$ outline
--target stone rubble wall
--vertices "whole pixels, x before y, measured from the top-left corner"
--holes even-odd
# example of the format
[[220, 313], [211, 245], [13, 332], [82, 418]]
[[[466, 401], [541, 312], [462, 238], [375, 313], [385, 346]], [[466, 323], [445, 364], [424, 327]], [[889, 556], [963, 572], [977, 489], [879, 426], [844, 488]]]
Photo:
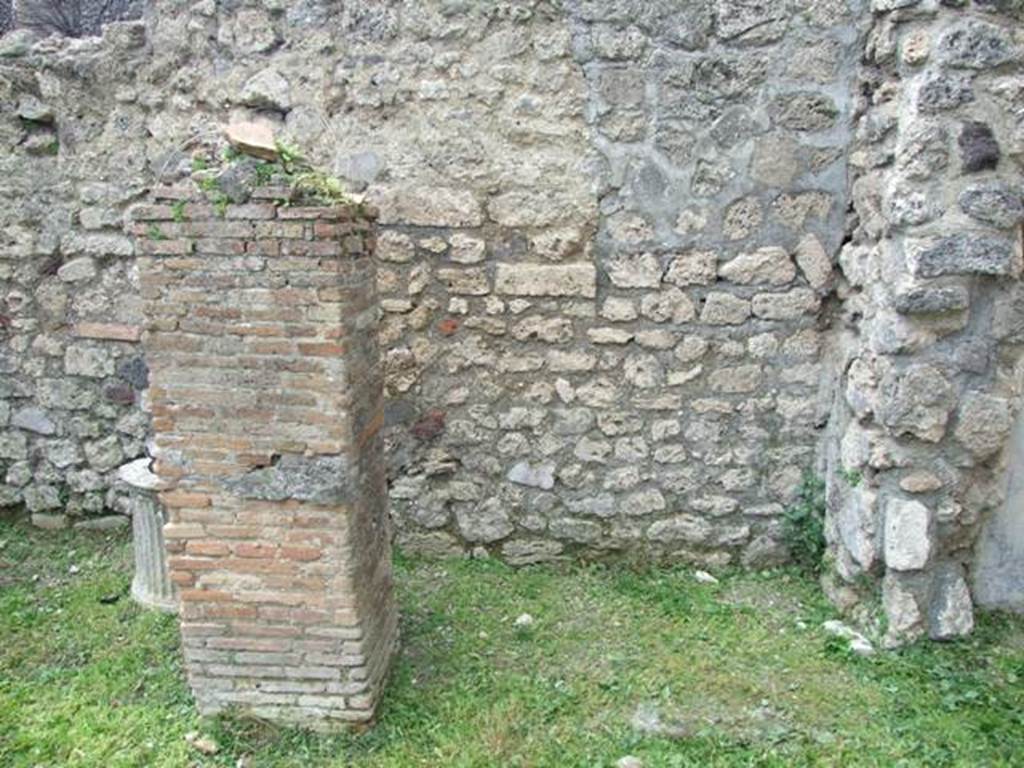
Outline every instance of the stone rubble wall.
[[23, 504], [38, 525], [61, 526], [73, 521], [86, 526], [125, 524], [136, 497], [131, 486], [118, 479], [118, 467], [145, 454], [150, 421], [139, 405], [147, 384], [147, 370], [139, 342], [142, 317], [133, 243], [124, 228], [123, 213], [151, 184], [152, 177], [144, 143], [146, 114], [134, 88], [133, 73], [145, 58], [145, 36], [142, 27], [115, 25], [103, 39], [69, 43], [44, 40], [27, 59], [18, 31], [0, 39], [0, 144], [0, 193], [5, 201], [0, 214], [0, 506]]
[[[8, 318], [0, 450], [6, 503], [25, 503], [39, 515], [71, 500], [71, 514], [100, 511], [112, 470], [89, 467], [87, 442], [107, 439], [124, 418], [138, 419], [138, 434], [116, 434], [123, 460], [142, 455], [146, 416], [136, 407], [144, 382], [120, 362], [139, 356], [134, 342], [72, 335], [78, 318], [138, 328], [137, 279], [123, 247], [122, 212], [157, 180], [173, 181], [189, 172], [191, 150], [216, 139], [228, 119], [259, 119], [271, 125], [380, 206], [381, 345], [386, 370], [385, 426], [393, 518], [403, 547], [436, 554], [486, 551], [517, 564], [580, 554], [622, 554], [756, 567], [784, 559], [779, 518], [806, 469], [828, 465], [834, 521], [846, 497], [875, 491], [907, 502], [919, 495], [937, 517], [941, 490], [911, 492], [898, 487], [906, 458], [887, 466], [838, 459], [847, 425], [876, 431], [931, 472], [927, 458], [939, 454], [956, 469], [949, 493], [999, 469], [959, 466], [954, 407], [964, 391], [1005, 398], [1013, 411], [1012, 363], [989, 346], [986, 323], [1011, 323], [1014, 283], [996, 277], [926, 277], [953, 260], [984, 272], [1003, 242], [1012, 242], [1013, 219], [1003, 229], [969, 214], [1014, 192], [974, 190], [961, 210], [959, 196], [970, 187], [1019, 175], [1019, 42], [1012, 18], [992, 3], [826, 0], [813, 3], [688, 0], [687, 2], [240, 2], [227, 6], [159, 0], [150, 9], [145, 38], [137, 25], [112, 25], [101, 41], [35, 44], [8, 34], [0, 45], [6, 197], [19, 201], [5, 216], [4, 289], [28, 298], [0, 310]], [[961, 175], [960, 121], [989, 124], [1001, 149], [998, 169]], [[849, 547], [835, 545], [843, 585], [881, 576], [878, 511], [863, 516], [871, 564], [850, 567]], [[904, 244], [991, 228], [990, 240], [952, 239], [936, 251], [927, 246], [916, 275], [902, 268]], [[960, 34], [941, 44], [946, 29], [970, 21], [997, 26], [1011, 51]], [[868, 377], [873, 397], [897, 402], [881, 412], [832, 397]], [[23, 408], [38, 408], [56, 431], [41, 435], [13, 422]], [[949, 389], [946, 425], [937, 447], [907, 430], [937, 434], [945, 402], [917, 404], [918, 392], [941, 401]], [[51, 445], [65, 441], [79, 450], [62, 468], [47, 458]], [[27, 94], [53, 118], [15, 117]], [[134, 404], [110, 404], [106, 391], [127, 386]], [[966, 563], [970, 546], [936, 547]], [[62, 389], [70, 352], [75, 399]], [[967, 129], [985, 162], [983, 128]], [[938, 151], [928, 142], [932, 126], [947, 132]], [[88, 467], [96, 488], [69, 484]], [[91, 257], [95, 275], [66, 265]], [[985, 507], [956, 501], [980, 517]]]
[[[112, 25], [101, 42], [43, 43], [8, 61], [10, 176], [22, 185], [12, 223], [24, 242], [15, 281], [31, 300], [17, 310], [18, 332], [8, 366], [20, 391], [11, 393], [4, 447], [6, 503], [24, 502], [34, 513], [98, 511], [116, 463], [142, 455], [145, 415], [136, 407], [145, 372], [137, 351], [138, 294], [121, 214], [151, 183], [188, 174], [191, 148], [216, 139], [230, 117], [268, 120], [318, 164], [332, 166], [356, 190], [364, 188], [381, 209], [381, 340], [387, 372], [387, 435], [393, 512], [403, 546], [441, 554], [486, 549], [518, 564], [572, 554], [621, 552], [715, 563], [767, 564], [784, 559], [777, 518], [813, 455], [826, 410], [820, 336], [845, 207], [845, 161], [858, 4], [828, 3], [796, 16], [762, 4], [696, 1], [688, 4], [537, 2], [458, 6], [451, 3], [243, 4], [227, 11], [208, 4], [155, 3], [144, 43], [137, 25]], [[74, 411], [118, 415], [91, 427], [110, 455], [101, 457], [71, 426]], [[26, 408], [54, 424], [52, 436], [25, 428]], [[54, 442], [79, 450], [56, 466], [49, 456]], [[118, 337], [80, 341], [78, 315], [92, 323], [84, 331]], [[122, 418], [139, 429], [136, 443], [115, 432]], [[48, 301], [51, 331], [43, 336], [37, 326]], [[70, 484], [88, 466], [94, 487]], [[31, 118], [34, 101], [54, 114]], [[60, 209], [44, 203], [60, 190]], [[91, 295], [90, 313], [77, 309]]]
[[230, 707], [281, 722], [326, 726], [371, 720], [396, 641], [397, 613], [391, 591], [390, 539], [381, 431], [383, 421], [382, 374], [374, 330], [378, 311], [373, 260], [374, 222], [354, 206], [277, 205], [274, 201], [289, 194], [288, 189], [256, 188], [250, 203], [216, 209], [195, 187], [176, 186], [157, 190], [154, 205], [136, 206], [133, 214], [145, 318], [143, 344], [153, 373], [148, 395], [155, 436], [156, 472], [164, 486], [158, 496], [169, 513], [164, 530], [171, 581], [178, 587], [185, 665], [200, 711], [213, 714]]
[[[584, 551], [590, 554], [626, 553], [715, 564], [765, 565], [783, 560], [778, 517], [813, 456], [825, 410], [814, 406], [828, 377], [819, 362], [823, 299], [831, 287], [831, 259], [842, 237], [850, 76], [840, 65], [856, 57], [855, 16], [833, 5], [796, 18], [760, 3], [569, 3], [559, 17], [540, 16], [509, 39], [494, 97], [508, 103], [509, 117], [499, 125], [474, 121], [471, 135], [507, 149], [483, 157], [471, 195], [445, 194], [443, 216], [436, 190], [426, 217], [404, 205], [418, 196], [379, 193], [385, 226], [380, 257], [388, 378], [392, 507], [404, 546], [443, 554], [485, 549], [518, 564]], [[579, 160], [585, 186], [568, 174], [548, 175], [531, 163], [535, 150], [558, 143], [558, 156]], [[394, 73], [401, 105], [394, 120], [421, 122], [411, 79], [428, 67]], [[473, 116], [457, 76], [436, 99]], [[519, 164], [522, 181], [502, 179], [508, 161]], [[563, 115], [559, 130], [530, 116]], [[458, 75], [467, 69], [465, 41], [458, 52]]]
[[836, 345], [843, 376], [830, 426], [828, 469], [829, 534], [832, 563], [828, 587], [837, 604], [868, 617], [879, 601], [888, 642], [895, 644], [926, 634], [939, 640], [968, 633], [973, 625], [971, 573], [978, 531], [1005, 500], [1010, 429], [1020, 406], [1024, 316], [1021, 282], [1022, 164], [1024, 160], [1024, 12], [989, 2], [877, 2], [874, 23], [867, 40], [854, 145], [851, 154], [857, 227], [840, 257], [844, 279], [843, 322], [836, 327]]

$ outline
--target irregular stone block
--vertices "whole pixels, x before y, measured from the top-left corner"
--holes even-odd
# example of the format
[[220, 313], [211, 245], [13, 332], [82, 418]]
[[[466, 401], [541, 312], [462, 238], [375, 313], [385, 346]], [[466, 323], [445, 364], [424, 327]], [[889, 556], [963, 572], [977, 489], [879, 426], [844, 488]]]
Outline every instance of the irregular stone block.
[[921, 180], [930, 178], [947, 167], [949, 159], [949, 133], [944, 125], [931, 120], [917, 120], [911, 122], [900, 134], [896, 154], [897, 167], [908, 179]]
[[1001, 182], [975, 185], [964, 190], [958, 197], [959, 206], [963, 211], [976, 220], [1004, 229], [1010, 229], [1024, 223], [1024, 201], [1020, 192]]
[[570, 541], [583, 544], [592, 544], [598, 541], [602, 536], [602, 529], [599, 523], [571, 518], [561, 518], [551, 521], [548, 527], [549, 533], [557, 539]]
[[962, 124], [958, 140], [962, 162], [962, 172], [966, 174], [995, 169], [998, 165], [1001, 155], [1000, 147], [990, 127], [985, 123], [977, 121], [967, 121]]
[[612, 284], [621, 288], [655, 288], [660, 286], [662, 275], [664, 271], [657, 256], [650, 253], [641, 253], [637, 254], [618, 254], [609, 258], [604, 265]]
[[32, 432], [43, 435], [53, 435], [56, 431], [56, 426], [43, 409], [29, 407], [21, 409], [14, 414], [11, 420], [11, 425]]
[[596, 268], [590, 264], [548, 265], [524, 264], [504, 264], [497, 264], [495, 279], [495, 290], [499, 293], [517, 296], [574, 296], [592, 298], [596, 295]]
[[60, 530], [68, 527], [69, 521], [66, 515], [60, 514], [33, 513], [30, 518], [31, 522], [35, 527], [47, 530]]
[[932, 639], [945, 640], [961, 637], [970, 633], [974, 629], [973, 602], [960, 565], [953, 563], [943, 563], [934, 573], [932, 585], [932, 596], [929, 608], [929, 635]]
[[742, 254], [719, 267], [719, 275], [726, 280], [743, 285], [758, 284], [784, 285], [796, 278], [796, 269], [788, 254], [784, 249], [776, 247], [766, 247], [753, 252]]
[[1019, 58], [1019, 54], [1015, 49], [1012, 39], [1003, 28], [988, 23], [972, 20], [963, 22], [948, 30], [940, 37], [936, 51], [941, 62], [952, 67], [974, 69], [989, 69]]
[[[57, 488], [50, 485], [34, 484], [25, 488], [22, 494], [25, 507], [29, 512], [35, 513], [53, 509], [60, 509], [64, 507], [64, 503]], [[54, 515], [54, 517], [63, 517], [63, 515]]]
[[820, 291], [828, 286], [833, 273], [832, 262], [820, 241], [814, 234], [808, 234], [801, 239], [797, 247], [795, 254], [796, 261], [809, 285], [816, 290]]
[[779, 40], [784, 34], [789, 22], [789, 16], [783, 8], [773, 3], [756, 0], [715, 0], [716, 34], [719, 39], [736, 45], [761, 45]]
[[820, 297], [812, 290], [805, 288], [796, 288], [785, 293], [774, 294], [768, 293], [758, 294], [753, 297], [751, 304], [754, 315], [763, 319], [774, 320], [781, 320], [792, 319], [804, 314], [817, 311], [820, 305]]
[[153, 491], [162, 490], [166, 484], [151, 470], [152, 458], [144, 457], [132, 461], [119, 467], [117, 474], [119, 480], [134, 488], [142, 490]]
[[886, 566], [894, 570], [901, 571], [921, 570], [927, 565], [932, 551], [931, 510], [920, 502], [892, 498], [885, 504], [884, 550]]
[[502, 546], [502, 558], [509, 564], [515, 566], [522, 566], [554, 561], [564, 551], [564, 546], [559, 542], [541, 539], [533, 539], [531, 540], [515, 540], [507, 542]]
[[26, 459], [28, 455], [27, 440], [26, 436], [19, 432], [8, 432], [4, 433], [0, 433], [0, 458], [14, 460], [21, 460]]
[[100, 440], [88, 442], [84, 444], [85, 455], [91, 467], [101, 472], [105, 472], [115, 468], [125, 459], [120, 442], [116, 435], [110, 435]]
[[[640, 315], [654, 322], [661, 323], [671, 321], [676, 324], [691, 322], [696, 316], [696, 309], [692, 300], [684, 293], [676, 288], [670, 288], [660, 292], [647, 294], [641, 300], [641, 306]], [[637, 334], [639, 339], [642, 334]]]
[[289, 111], [291, 107], [291, 86], [288, 80], [272, 66], [262, 70], [247, 80], [240, 95], [240, 103], [258, 109], [265, 109], [284, 113]]
[[311, 457], [289, 454], [280, 457], [273, 466], [253, 470], [240, 477], [226, 481], [226, 487], [241, 497], [274, 501], [292, 498], [323, 503], [338, 503], [345, 500], [349, 481], [346, 460], [340, 456], [323, 456]]
[[524, 461], [516, 464], [508, 472], [507, 479], [511, 482], [521, 485], [547, 490], [551, 490], [554, 486], [554, 480], [555, 464], [548, 462], [536, 465]]
[[671, 258], [664, 278], [665, 282], [681, 287], [692, 285], [707, 285], [713, 283], [717, 274], [717, 257], [714, 252], [704, 251], [690, 251]]
[[1003, 448], [1006, 444], [1012, 424], [1010, 403], [1004, 398], [973, 392], [965, 395], [960, 406], [957, 424], [954, 430], [955, 438], [979, 460], [984, 459]]
[[701, 322], [711, 325], [738, 325], [746, 321], [751, 316], [751, 307], [750, 302], [727, 293], [715, 292], [708, 294], [700, 315]]
[[918, 111], [926, 114], [947, 111], [971, 102], [975, 100], [975, 95], [969, 79], [962, 76], [953, 75], [947, 72], [937, 72], [929, 74], [919, 87], [916, 100]]
[[886, 647], [893, 647], [916, 638], [924, 633], [924, 617], [914, 592], [903, 584], [904, 576], [896, 572], [888, 572], [882, 581], [882, 598], [888, 624], [888, 628], [885, 640]]
[[944, 483], [939, 477], [930, 472], [922, 470], [910, 474], [900, 479], [900, 488], [910, 493], [927, 493], [943, 487]]
[[729, 368], [724, 368], [714, 371], [709, 378], [709, 385], [712, 391], [735, 394], [755, 391], [763, 380], [763, 371], [760, 365], [745, 365]]
[[873, 566], [877, 558], [879, 546], [879, 528], [878, 521], [877, 492], [862, 483], [846, 492], [838, 512], [838, 527], [841, 541], [857, 564], [865, 571], [869, 571]]
[[965, 310], [970, 305], [969, 293], [966, 287], [962, 286], [934, 287], [917, 286], [902, 289], [894, 296], [893, 305], [896, 310], [903, 314], [926, 314]]
[[474, 508], [465, 511], [461, 509], [456, 513], [460, 532], [465, 539], [470, 542], [491, 543], [505, 538], [513, 532], [515, 528], [506, 511], [504, 502], [498, 498], [490, 498]]
[[130, 522], [129, 518], [122, 515], [106, 515], [98, 517], [86, 519], [75, 523], [73, 527], [80, 530], [103, 531], [118, 530], [127, 527]]
[[100, 347], [72, 345], [65, 350], [64, 361], [64, 370], [69, 375], [76, 375], [94, 378], [103, 378], [114, 374], [114, 363], [107, 350]]
[[49, 106], [36, 97], [30, 94], [26, 94], [21, 96], [18, 102], [17, 111], [18, 117], [32, 122], [45, 123], [52, 123], [55, 118], [54, 110]]
[[726, 209], [722, 222], [723, 235], [730, 240], [740, 240], [751, 236], [761, 225], [763, 218], [761, 203], [755, 197], [745, 197], [731, 203]]
[[667, 506], [663, 494], [657, 489], [653, 488], [628, 495], [620, 503], [620, 511], [624, 514], [630, 516], [641, 516], [664, 510]]
[[57, 271], [58, 277], [65, 282], [76, 282], [93, 278], [96, 274], [96, 268], [94, 259], [88, 256], [83, 256], [69, 261], [60, 266]]
[[881, 422], [898, 434], [910, 434], [929, 442], [938, 442], [945, 434], [946, 426], [953, 403], [953, 389], [946, 375], [936, 367], [928, 365], [914, 365], [902, 373], [887, 376], [881, 387], [882, 400], [878, 407]]
[[135, 250], [131, 240], [127, 236], [116, 234], [88, 232], [89, 233], [73, 232], [61, 238], [61, 250], [64, 255], [76, 256], [90, 256], [98, 258], [120, 257], [125, 258], [134, 256]]
[[684, 543], [694, 545], [707, 543], [712, 538], [712, 527], [707, 520], [689, 515], [680, 515], [656, 522], [649, 527], [646, 532], [646, 538], [651, 542], [668, 545]]
[[774, 101], [772, 110], [775, 123], [787, 129], [804, 132], [814, 132], [828, 130], [837, 122], [840, 112], [832, 98], [824, 94], [809, 92], [782, 95]]
[[1020, 268], [1020, 258], [1016, 244], [1007, 239], [985, 234], [956, 234], [939, 240], [908, 240], [906, 244], [908, 265], [912, 274], [919, 277], [935, 277], [952, 274], [977, 274], [1006, 276], [1016, 274]]
[[486, 271], [480, 268], [464, 268], [462, 269], [437, 269], [437, 279], [444, 284], [448, 292], [452, 294], [476, 296], [485, 295], [491, 292]]
[[229, 124], [225, 129], [225, 136], [229, 142], [242, 153], [273, 162], [278, 158], [278, 151], [273, 128], [269, 124], [249, 121], [237, 121]]

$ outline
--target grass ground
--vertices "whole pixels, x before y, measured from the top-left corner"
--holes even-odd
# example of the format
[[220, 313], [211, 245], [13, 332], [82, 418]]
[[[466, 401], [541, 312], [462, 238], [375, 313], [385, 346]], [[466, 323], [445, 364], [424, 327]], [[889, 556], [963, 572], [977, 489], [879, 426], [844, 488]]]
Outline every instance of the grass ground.
[[[319, 736], [238, 720], [200, 720], [183, 679], [174, 618], [139, 610], [128, 597], [130, 553], [126, 535], [41, 533], [13, 523], [0, 523], [0, 766], [255, 766], [612, 766], [625, 754], [639, 755], [647, 766], [973, 766], [1024, 765], [1024, 619], [985, 615], [974, 638], [952, 645], [923, 645], [866, 659], [851, 656], [819, 629], [831, 612], [814, 586], [788, 573], [726, 575], [718, 585], [699, 585], [686, 569], [643, 573], [590, 566], [512, 570], [492, 561], [397, 562], [405, 646], [374, 729], [362, 735]], [[199, 753], [184, 738], [192, 730], [211, 736], [220, 746], [213, 756]], [[536, 619], [528, 630], [516, 629], [514, 619], [526, 611]], [[656, 721], [674, 737], [645, 732]]]

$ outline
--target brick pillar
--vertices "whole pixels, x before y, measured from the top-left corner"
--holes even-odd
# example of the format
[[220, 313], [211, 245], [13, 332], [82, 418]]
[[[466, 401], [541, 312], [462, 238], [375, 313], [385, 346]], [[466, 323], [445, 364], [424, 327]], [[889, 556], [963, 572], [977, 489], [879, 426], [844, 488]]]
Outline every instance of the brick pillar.
[[382, 440], [382, 390], [375, 329], [378, 308], [371, 257], [375, 240], [373, 220], [355, 207], [278, 207], [269, 202], [281, 189], [217, 212], [192, 190], [168, 189], [134, 213], [139, 269], [147, 319], [143, 341], [151, 372], [150, 398], [157, 453], [156, 471], [171, 487], [159, 495], [170, 516], [165, 529], [171, 577], [180, 590], [182, 638], [189, 680], [202, 713], [214, 713], [229, 707], [273, 720], [322, 727], [371, 720], [396, 641], [396, 611], [393, 600]]

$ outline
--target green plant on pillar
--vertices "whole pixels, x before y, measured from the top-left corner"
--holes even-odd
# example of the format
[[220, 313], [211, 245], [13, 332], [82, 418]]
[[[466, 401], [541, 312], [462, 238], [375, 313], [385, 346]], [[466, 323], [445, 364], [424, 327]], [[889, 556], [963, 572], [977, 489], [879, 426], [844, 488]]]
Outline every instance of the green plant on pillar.
[[863, 479], [862, 471], [854, 469], [850, 470], [845, 469], [841, 469], [840, 473], [843, 479], [849, 486], [854, 488], [860, 485]]
[[341, 181], [337, 178], [313, 167], [306, 161], [300, 147], [280, 139], [275, 141], [275, 146], [278, 153], [278, 161], [275, 165], [267, 162], [256, 167], [257, 177], [264, 184], [280, 172], [289, 183], [296, 196], [314, 202], [326, 205], [356, 203], [347, 194]]
[[164, 240], [168, 238], [159, 227], [155, 224], [151, 224], [148, 229], [147, 234], [150, 240]]
[[278, 138], [275, 142], [275, 147], [278, 153], [279, 161], [285, 172], [290, 174], [296, 171], [294, 166], [301, 164], [303, 159], [300, 148], [295, 145]]
[[255, 166], [255, 170], [257, 181], [260, 185], [268, 185], [279, 172], [279, 167], [273, 163], [267, 162], [261, 162]]
[[825, 482], [808, 470], [798, 489], [797, 496], [793, 503], [785, 509], [783, 519], [784, 538], [792, 558], [805, 574], [813, 576], [821, 572], [825, 547], [824, 525], [825, 513]]
[[184, 215], [185, 201], [177, 201], [171, 205], [171, 209], [173, 220], [177, 223], [182, 223], [184, 220]]
[[226, 216], [226, 210], [230, 200], [219, 188], [216, 177], [212, 176], [204, 176], [196, 181], [197, 185], [214, 208], [215, 212], [222, 218]]
[[291, 186], [297, 195], [323, 204], [341, 203], [350, 201], [340, 181], [336, 178], [320, 171], [311, 170], [298, 173], [292, 178]]

